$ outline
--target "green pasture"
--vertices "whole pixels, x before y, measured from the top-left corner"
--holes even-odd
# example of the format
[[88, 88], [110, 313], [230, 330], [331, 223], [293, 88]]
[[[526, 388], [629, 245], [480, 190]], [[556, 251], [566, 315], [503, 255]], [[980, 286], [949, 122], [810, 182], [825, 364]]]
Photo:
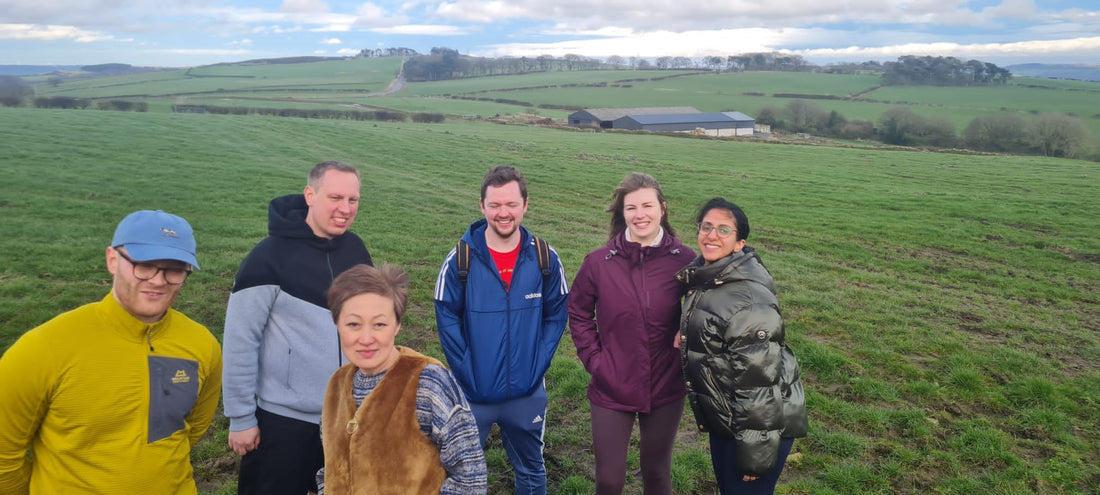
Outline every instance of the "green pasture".
[[[221, 336], [225, 306], [238, 263], [265, 234], [267, 201], [303, 189], [307, 168], [324, 159], [354, 163], [363, 173], [363, 200], [353, 230], [363, 237], [376, 260], [405, 267], [413, 278], [410, 306], [399, 342], [440, 358], [430, 297], [439, 265], [469, 222], [478, 218], [478, 185], [489, 165], [516, 164], [529, 179], [530, 205], [525, 224], [557, 248], [571, 280], [585, 254], [605, 242], [609, 193], [631, 170], [652, 174], [664, 185], [673, 227], [692, 246], [694, 209], [711, 196], [722, 195], [744, 207], [752, 226], [749, 238], [776, 279], [791, 346], [803, 368], [811, 428], [783, 474], [779, 494], [1090, 494], [1100, 492], [1100, 233], [1097, 164], [1076, 160], [817, 147], [615, 133], [583, 133], [452, 119], [441, 125], [241, 116], [1, 108], [0, 121], [0, 348], [6, 348], [24, 332], [62, 312], [103, 297], [111, 283], [102, 258], [117, 221], [136, 209], [163, 209], [186, 217], [195, 228], [202, 270], [190, 277], [176, 306]], [[546, 380], [550, 399], [545, 449], [552, 493], [593, 493], [593, 466], [585, 388], [588, 380], [567, 334]], [[714, 493], [706, 444], [686, 411], [673, 465], [676, 493]], [[226, 422], [222, 417], [192, 455], [203, 493], [235, 493], [235, 456], [226, 447]], [[492, 494], [510, 493], [512, 479], [495, 433], [487, 446]], [[636, 454], [630, 457], [628, 492], [641, 493]]]
[[135, 96], [169, 96], [216, 92], [283, 92], [308, 90], [312, 93], [323, 91], [374, 92], [385, 90], [400, 69], [401, 58], [387, 58], [367, 58], [292, 64], [243, 64], [219, 65], [169, 71], [73, 80], [54, 85], [47, 83], [37, 85], [36, 90], [39, 96], [71, 96], [85, 98], [101, 98]]
[[[663, 106], [692, 106], [707, 112], [737, 110], [753, 116], [764, 106], [785, 107], [792, 99], [775, 95], [815, 95], [834, 98], [860, 97], [869, 100], [811, 99], [814, 104], [827, 111], [836, 111], [849, 120], [877, 121], [886, 110], [902, 105], [925, 117], [948, 117], [960, 133], [975, 118], [1009, 111], [1027, 119], [1038, 113], [1056, 112], [1079, 116], [1094, 137], [1100, 135], [1100, 83], [1020, 78], [1003, 87], [886, 87], [874, 89], [880, 82], [878, 75], [853, 75], [777, 72], [714, 73], [693, 71], [617, 70], [593, 71], [557, 71], [408, 84], [402, 92], [385, 97], [367, 97], [391, 84], [401, 62], [397, 57], [286, 64], [228, 64], [172, 71], [70, 81], [54, 86], [45, 82], [35, 85], [40, 96], [72, 96], [90, 98], [131, 98], [144, 94], [172, 99], [172, 103], [226, 100], [242, 106], [301, 108], [338, 108], [355, 104], [412, 112], [487, 116], [530, 112], [534, 106], [538, 114], [564, 120], [570, 111], [538, 107], [587, 108]], [[441, 95], [464, 95], [486, 101], [457, 101]], [[170, 107], [148, 99], [151, 111]], [[605, 87], [586, 86], [595, 83], [608, 83]], [[496, 99], [520, 103], [498, 103]]]
[[1049, 88], [1033, 88], [1013, 85], [981, 87], [890, 86], [881, 88], [863, 96], [874, 100], [898, 104], [944, 108], [954, 108], [972, 111], [1013, 111], [1026, 113], [1057, 112], [1093, 120], [1100, 116], [1100, 83], [1095, 83], [1095, 92], [1089, 92]]
[[383, 58], [359, 58], [301, 63], [280, 64], [276, 63], [226, 64], [202, 66], [190, 69], [189, 73], [194, 77], [236, 77], [278, 79], [287, 81], [291, 84], [305, 86], [316, 84], [318, 80], [336, 81], [343, 80], [371, 80], [381, 82], [387, 82], [395, 76], [401, 65], [401, 57], [385, 57]]
[[[500, 97], [540, 105], [545, 104], [586, 108], [657, 106], [692, 106], [707, 112], [737, 110], [752, 116], [763, 106], [785, 107], [793, 99], [774, 95], [795, 94], [846, 97], [874, 87], [878, 78], [872, 76], [757, 72], [728, 74], [702, 74], [651, 82], [631, 83], [630, 87], [558, 87], [482, 93], [477, 96], [485, 98]], [[1019, 113], [1026, 120], [1036, 113], [1055, 112], [1079, 116], [1094, 136], [1100, 134], [1100, 83], [1092, 83], [1094, 91], [1016, 86], [990, 87], [939, 87], [927, 86], [883, 87], [859, 96], [869, 102], [838, 99], [807, 99], [826, 111], [836, 111], [848, 119], [877, 121], [884, 112], [898, 106], [905, 106], [926, 117], [946, 117], [953, 121], [960, 133], [974, 118], [1006, 111]]]
[[560, 110], [520, 107], [515, 105], [499, 103], [488, 101], [476, 101], [439, 97], [421, 97], [388, 96], [384, 97], [375, 97], [357, 98], [349, 100], [364, 105], [372, 105], [405, 112], [440, 113], [454, 117], [469, 116], [492, 117], [496, 115], [501, 115], [521, 113], [531, 113], [564, 121], [571, 112], [566, 110]]
[[748, 92], [762, 93], [771, 96], [779, 94], [823, 95], [839, 97], [847, 97], [876, 86], [880, 83], [878, 76], [785, 72], [734, 72], [736, 73], [702, 74], [697, 76], [633, 83], [634, 87], [642, 90], [727, 95], [739, 95]]
[[1100, 91], [1095, 81], [1071, 80], [1067, 80], [1027, 77], [1014, 77], [1008, 85], [1013, 85], [1029, 87], [1045, 87], [1058, 89], [1081, 90], [1095, 92]]
[[408, 95], [448, 95], [470, 93], [492, 90], [496, 91], [547, 86], [555, 86], [571, 84], [576, 85], [603, 83], [609, 84], [630, 79], [647, 79], [698, 73], [698, 71], [608, 70], [604, 71], [555, 71], [439, 81], [410, 83], [406, 91]]

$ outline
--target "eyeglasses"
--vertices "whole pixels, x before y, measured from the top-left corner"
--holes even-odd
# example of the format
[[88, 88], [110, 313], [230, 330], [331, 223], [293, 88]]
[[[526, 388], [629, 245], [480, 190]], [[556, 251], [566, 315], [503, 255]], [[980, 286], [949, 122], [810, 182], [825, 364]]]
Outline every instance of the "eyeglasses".
[[720, 238], [728, 238], [738, 232], [735, 228], [725, 225], [715, 226], [709, 223], [703, 223], [698, 225], [698, 230], [701, 235], [708, 235], [717, 229], [717, 233]]
[[161, 267], [151, 263], [139, 262], [135, 261], [122, 251], [116, 248], [116, 252], [123, 258], [131, 264], [133, 276], [140, 280], [149, 280], [155, 278], [159, 272], [163, 272], [165, 281], [169, 284], [175, 285], [182, 284], [191, 273], [192, 270], [188, 268], [175, 268]]

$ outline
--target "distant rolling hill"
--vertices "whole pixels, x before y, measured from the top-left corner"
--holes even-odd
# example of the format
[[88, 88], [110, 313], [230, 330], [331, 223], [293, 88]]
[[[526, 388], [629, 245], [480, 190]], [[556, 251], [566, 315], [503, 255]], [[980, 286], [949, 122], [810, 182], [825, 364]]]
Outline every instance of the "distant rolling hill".
[[74, 71], [79, 70], [81, 66], [77, 65], [70, 66], [52, 65], [0, 65], [0, 75], [27, 76], [45, 74], [57, 71]]
[[1031, 63], [1005, 66], [1014, 76], [1094, 81], [1100, 81], [1100, 64], [1050, 64]]

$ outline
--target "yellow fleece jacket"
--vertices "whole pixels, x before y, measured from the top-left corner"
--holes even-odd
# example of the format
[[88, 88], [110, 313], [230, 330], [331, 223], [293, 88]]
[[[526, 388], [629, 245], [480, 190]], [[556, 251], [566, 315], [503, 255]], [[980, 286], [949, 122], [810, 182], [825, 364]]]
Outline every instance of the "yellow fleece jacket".
[[64, 313], [22, 335], [0, 358], [0, 494], [197, 494], [190, 461], [190, 448], [206, 431], [216, 411], [221, 385], [221, 355], [219, 341], [203, 326], [172, 309], [156, 324], [145, 324], [128, 314], [109, 293], [103, 300]]

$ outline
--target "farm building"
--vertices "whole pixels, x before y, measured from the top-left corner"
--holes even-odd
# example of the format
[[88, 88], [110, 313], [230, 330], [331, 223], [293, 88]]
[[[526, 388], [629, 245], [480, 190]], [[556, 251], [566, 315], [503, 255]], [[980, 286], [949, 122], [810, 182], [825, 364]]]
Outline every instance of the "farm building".
[[613, 128], [612, 121], [630, 115], [680, 114], [701, 114], [701, 111], [692, 107], [650, 107], [648, 108], [605, 108], [580, 110], [569, 115], [568, 120], [570, 126], [579, 127], [595, 127], [607, 129]]
[[752, 136], [754, 128], [754, 119], [740, 112], [726, 112], [722, 113], [705, 113], [642, 115], [627, 115], [614, 120], [611, 127], [615, 129], [634, 130], [642, 130], [656, 132], [692, 132], [715, 136]]

